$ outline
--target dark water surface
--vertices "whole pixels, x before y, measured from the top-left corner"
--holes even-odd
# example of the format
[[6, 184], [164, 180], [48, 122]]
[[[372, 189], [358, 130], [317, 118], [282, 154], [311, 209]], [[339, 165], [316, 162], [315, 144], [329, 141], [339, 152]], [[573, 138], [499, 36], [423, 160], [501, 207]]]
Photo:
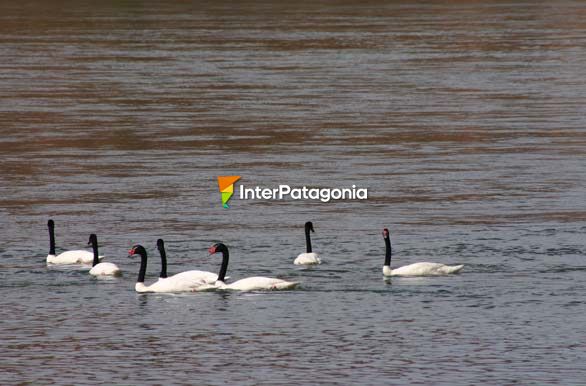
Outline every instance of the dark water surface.
[[[279, 6], [271, 2], [40, 1], [0, 2], [0, 384], [235, 384], [240, 385], [369, 384], [584, 384], [586, 380], [585, 246], [586, 220], [586, 5], [569, 1], [450, 2], [312, 1]], [[199, 267], [216, 272], [220, 258], [207, 256], [207, 247], [220, 240], [232, 247], [229, 274], [234, 278], [263, 275], [302, 281], [301, 290], [276, 293], [206, 293], [183, 295], [138, 295], [133, 291], [139, 262], [125, 258], [129, 246], [141, 242], [156, 258], [155, 239], [166, 238], [172, 273]], [[222, 209], [216, 182], [217, 175], [242, 175], [242, 184], [347, 187], [353, 184], [369, 188], [368, 202], [232, 201], [231, 210]], [[125, 271], [122, 279], [96, 280], [80, 269], [47, 268], [47, 218], [55, 218], [58, 247], [82, 248], [91, 232], [99, 233], [103, 253]], [[455, 277], [382, 280], [383, 249], [382, 227], [390, 227], [397, 266], [418, 261], [467, 264], [462, 274]], [[304, 248], [302, 224], [311, 219], [315, 225], [314, 247], [326, 264], [304, 270], [291, 263]], [[156, 280], [159, 264], [155, 257], [150, 263], [148, 281]]]

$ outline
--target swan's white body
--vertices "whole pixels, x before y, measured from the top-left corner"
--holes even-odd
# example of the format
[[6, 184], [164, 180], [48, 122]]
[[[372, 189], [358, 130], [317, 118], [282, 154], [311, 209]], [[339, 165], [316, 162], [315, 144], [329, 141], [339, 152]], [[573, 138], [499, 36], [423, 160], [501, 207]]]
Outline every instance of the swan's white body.
[[165, 281], [170, 279], [175, 278], [174, 280], [180, 280], [178, 279], [184, 280], [201, 281], [206, 284], [212, 284], [216, 282], [218, 275], [211, 272], [206, 271], [194, 270], [185, 271], [172, 276], [167, 278], [159, 278], [159, 281]]
[[136, 283], [135, 288], [136, 292], [157, 292], [161, 293], [186, 292], [194, 292], [203, 289], [206, 285], [215, 283], [218, 276], [210, 272], [194, 270], [179, 273], [167, 278], [161, 278], [156, 282], [148, 286], [143, 283]]
[[422, 276], [439, 276], [457, 273], [465, 266], [463, 265], [449, 266], [444, 264], [425, 262], [420, 262], [398, 268], [392, 269], [387, 265], [383, 266], [383, 276], [405, 276], [409, 277]]
[[295, 265], [312, 265], [321, 264], [321, 259], [320, 259], [318, 254], [313, 252], [311, 253], [303, 253], [298, 255], [294, 262]]
[[[49, 254], [46, 259], [47, 264], [60, 265], [83, 264], [93, 264], [93, 253], [85, 250], [73, 250], [64, 252], [56, 256]], [[100, 261], [105, 256], [99, 256]]]
[[193, 280], [188, 277], [180, 277], [179, 274], [174, 276], [158, 280], [158, 281], [148, 286], [140, 282], [136, 283], [135, 288], [136, 292], [143, 293], [149, 292], [164, 293], [190, 292], [194, 292], [206, 284], [203, 280]]
[[[228, 285], [221, 281], [217, 281], [212, 288], [223, 290], [250, 291], [271, 290], [286, 290], [295, 288], [300, 282], [290, 282], [283, 280], [274, 278], [262, 277], [252, 277], [248, 278], [242, 279]], [[203, 287], [200, 289], [210, 289]]]
[[121, 271], [118, 266], [112, 263], [108, 262], [102, 262], [92, 267], [88, 274], [95, 276], [121, 276]]

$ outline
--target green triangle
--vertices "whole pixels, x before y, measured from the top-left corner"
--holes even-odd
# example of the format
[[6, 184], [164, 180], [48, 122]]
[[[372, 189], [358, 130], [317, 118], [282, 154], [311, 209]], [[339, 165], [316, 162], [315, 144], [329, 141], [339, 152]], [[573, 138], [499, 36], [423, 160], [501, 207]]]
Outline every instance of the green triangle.
[[227, 203], [233, 194], [234, 193], [228, 192], [222, 192], [221, 195], [222, 203], [224, 208], [229, 208], [229, 206], [227, 204]]

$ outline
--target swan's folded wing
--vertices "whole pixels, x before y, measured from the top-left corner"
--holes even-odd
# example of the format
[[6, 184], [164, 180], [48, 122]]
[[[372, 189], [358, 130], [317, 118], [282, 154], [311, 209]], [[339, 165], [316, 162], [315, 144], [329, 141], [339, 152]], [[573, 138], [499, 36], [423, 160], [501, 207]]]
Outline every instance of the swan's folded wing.
[[294, 262], [295, 265], [306, 265], [317, 264], [321, 264], [321, 259], [320, 259], [318, 254], [316, 253], [303, 253], [299, 255], [298, 255]]
[[[85, 250], [70, 250], [62, 253], [56, 256], [49, 255], [47, 258], [47, 263], [52, 264], [58, 265], [77, 264], [91, 264], [93, 261], [93, 253]], [[103, 259], [103, 256], [99, 257]]]
[[283, 280], [274, 278], [262, 277], [252, 277], [239, 280], [226, 286], [226, 289], [245, 291], [270, 290], [274, 290], [293, 289], [300, 283], [296, 282], [290, 282]]
[[175, 275], [171, 277], [159, 280], [148, 287], [149, 292], [164, 292], [168, 293], [179, 292], [193, 292], [197, 291], [199, 287], [207, 284], [206, 282], [200, 279], [198, 281], [188, 277], [183, 277]]
[[120, 269], [115, 264], [107, 262], [103, 262], [96, 265], [96, 266], [92, 267], [89, 273], [92, 275], [97, 276], [119, 276], [121, 273]]
[[392, 270], [392, 276], [433, 276], [444, 275], [457, 272], [462, 269], [463, 265], [461, 266], [454, 266], [453, 268], [444, 264], [427, 262], [420, 262], [398, 268]]
[[217, 279], [219, 275], [207, 271], [193, 270], [182, 272], [172, 276], [171, 278], [176, 278], [182, 280], [202, 281], [206, 283], [213, 284]]

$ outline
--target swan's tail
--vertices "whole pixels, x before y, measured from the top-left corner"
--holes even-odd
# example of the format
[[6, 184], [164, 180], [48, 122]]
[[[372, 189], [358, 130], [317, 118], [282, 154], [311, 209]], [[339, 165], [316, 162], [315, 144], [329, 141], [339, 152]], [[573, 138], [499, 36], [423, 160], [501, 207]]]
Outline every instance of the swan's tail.
[[445, 273], [449, 274], [453, 274], [458, 273], [463, 269], [464, 265], [458, 265], [454, 266], [446, 266], [444, 270], [445, 270]]
[[273, 284], [272, 289], [275, 290], [287, 290], [296, 288], [300, 283], [301, 282], [290, 282], [285, 281], [281, 282]]

